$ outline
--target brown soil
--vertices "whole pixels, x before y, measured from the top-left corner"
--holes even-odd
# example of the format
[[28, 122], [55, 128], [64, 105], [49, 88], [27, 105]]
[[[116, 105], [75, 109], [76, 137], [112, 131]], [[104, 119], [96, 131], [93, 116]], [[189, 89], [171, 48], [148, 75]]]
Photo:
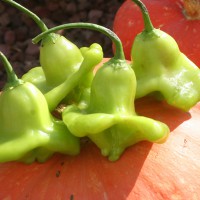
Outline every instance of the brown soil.
[[[21, 77], [26, 72], [33, 67], [39, 65], [39, 45], [32, 44], [31, 39], [41, 32], [40, 30], [33, 20], [15, 8], [3, 2], [0, 2], [0, 49], [8, 58], [18, 76]], [[76, 22], [87, 22], [96, 23], [112, 29], [113, 21], [116, 12], [124, 0], [111, 0], [107, 1], [103, 0], [76, 0], [72, 1], [68, 0], [50, 0], [52, 1], [44, 0], [27, 1], [19, 0], [17, 2], [23, 5], [39, 16], [44, 21], [48, 28], [67, 23]], [[68, 39], [74, 43], [79, 47], [88, 46], [93, 43], [96, 42], [102, 45], [104, 52], [104, 57], [108, 57], [112, 56], [112, 45], [110, 39], [102, 34], [97, 32], [83, 29], [75, 29], [71, 30], [59, 32], [62, 34]], [[6, 78], [2, 63], [0, 63], [0, 90], [5, 83]]]

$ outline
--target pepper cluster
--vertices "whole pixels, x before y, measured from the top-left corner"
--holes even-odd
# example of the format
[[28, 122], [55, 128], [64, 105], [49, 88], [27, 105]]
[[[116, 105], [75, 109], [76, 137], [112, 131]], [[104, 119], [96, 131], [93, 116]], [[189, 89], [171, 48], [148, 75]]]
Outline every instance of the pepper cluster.
[[[144, 116], [140, 116], [136, 113], [134, 104], [135, 98], [140, 98], [150, 94], [161, 98], [174, 107], [187, 111], [200, 100], [200, 70], [187, 57], [180, 52], [176, 43], [170, 36], [160, 30], [154, 29], [149, 17], [147, 9], [141, 1], [133, 0], [141, 9], [144, 17], [145, 29], [135, 39], [131, 53], [132, 59], [131, 63], [125, 60], [121, 41], [114, 32], [100, 25], [88, 23], [71, 23], [58, 26], [48, 29], [38, 16], [12, 0], [2, 0], [12, 5], [29, 15], [38, 25], [41, 29], [42, 33], [31, 40], [36, 44], [40, 41], [40, 66], [34, 67], [19, 79], [14, 72], [11, 65], [2, 52], [0, 57], [6, 69], [8, 80], [0, 96], [0, 162], [19, 161], [30, 163], [35, 161], [44, 162], [56, 152], [69, 155], [78, 155], [81, 149], [79, 140], [86, 137], [96, 144], [102, 155], [107, 157], [111, 161], [118, 160], [127, 147], [145, 139], [150, 142], [161, 143], [165, 142], [170, 132], [168, 126], [164, 123]], [[94, 72], [95, 66], [102, 62], [103, 56], [103, 48], [95, 42], [88, 47], [78, 47], [56, 31], [70, 28], [83, 28], [98, 31], [110, 38], [115, 46], [115, 52], [113, 58], [103, 64], [98, 70]], [[59, 115], [54, 114], [59, 108]]]

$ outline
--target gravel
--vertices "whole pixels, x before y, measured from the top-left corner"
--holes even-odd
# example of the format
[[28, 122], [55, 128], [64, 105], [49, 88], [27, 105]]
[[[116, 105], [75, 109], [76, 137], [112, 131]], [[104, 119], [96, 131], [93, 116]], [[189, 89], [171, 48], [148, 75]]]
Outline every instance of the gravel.
[[[0, 2], [0, 49], [8, 58], [18, 76], [20, 77], [30, 69], [35, 66], [39, 66], [39, 45], [32, 44], [31, 39], [41, 32], [40, 30], [33, 20], [15, 8], [3, 2]], [[39, 16], [49, 28], [66, 23], [79, 22], [89, 22], [99, 24], [111, 29], [113, 24], [114, 17], [123, 0], [111, 0], [107, 1], [103, 0], [65, 0], [50, 0], [52, 1], [44, 0], [36, 0], [32, 1], [18, 0], [17, 2], [23, 5]], [[100, 33], [94, 31], [83, 29], [75, 29], [71, 30], [66, 30], [58, 32], [74, 43], [79, 47], [88, 46], [93, 43], [96, 42], [102, 45], [104, 52], [104, 57], [108, 57], [112, 56], [112, 43], [107, 37]], [[3, 86], [5, 84], [6, 78], [2, 63], [0, 63], [0, 90]]]

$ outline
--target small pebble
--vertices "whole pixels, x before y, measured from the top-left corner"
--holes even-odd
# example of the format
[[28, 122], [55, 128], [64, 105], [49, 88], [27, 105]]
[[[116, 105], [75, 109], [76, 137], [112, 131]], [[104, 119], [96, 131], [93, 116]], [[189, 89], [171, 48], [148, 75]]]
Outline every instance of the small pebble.
[[12, 45], [15, 43], [16, 36], [14, 31], [10, 30], [9, 30], [5, 32], [4, 39], [5, 44]]

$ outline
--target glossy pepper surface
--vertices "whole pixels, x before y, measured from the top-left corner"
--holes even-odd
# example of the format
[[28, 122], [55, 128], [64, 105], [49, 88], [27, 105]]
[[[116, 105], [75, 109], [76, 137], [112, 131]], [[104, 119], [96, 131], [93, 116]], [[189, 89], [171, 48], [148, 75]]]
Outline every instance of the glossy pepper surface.
[[73, 43], [68, 40], [63, 36], [59, 35], [60, 34], [51, 33], [44, 37], [41, 42], [40, 53], [40, 63], [44, 72], [47, 83], [53, 86], [56, 86], [64, 81], [73, 73], [78, 70], [79, 67], [83, 59], [81, 52], [77, 46]]
[[[25, 81], [27, 81], [32, 83], [44, 93], [47, 92], [64, 81], [73, 73], [77, 71], [83, 59], [81, 52], [77, 46], [73, 43], [63, 36], [57, 33], [51, 33], [42, 38], [41, 42], [40, 51], [40, 66], [35, 67], [21, 77]], [[5, 2], [20, 10], [34, 20], [43, 33], [48, 30], [47, 26], [44, 23], [37, 15], [21, 5], [16, 2], [12, 0], [2, 0]]]
[[23, 80], [33, 83], [36, 87], [40, 89], [42, 93], [45, 93], [57, 86], [63, 82], [72, 74], [78, 70], [80, 66], [83, 59], [80, 49], [74, 44], [68, 40], [63, 36], [58, 34], [52, 33], [43, 38], [41, 43], [40, 52], [40, 65], [42, 66], [35, 67], [30, 70], [25, 74], [22, 77]]
[[8, 75], [8, 81], [3, 91], [0, 95], [0, 158], [0, 162], [4, 162], [17, 160], [30, 163], [36, 160], [43, 163], [46, 160], [55, 152], [59, 152], [65, 154], [74, 155], [78, 154], [80, 150], [79, 139], [72, 135], [62, 121], [55, 120], [51, 114], [50, 114], [46, 100], [42, 93], [32, 84], [18, 79], [12, 69], [10, 64], [4, 55], [0, 52], [0, 56], [4, 64]]
[[[135, 111], [134, 105], [134, 101], [136, 89], [136, 80], [134, 72], [130, 65], [125, 60], [121, 43], [117, 36], [109, 30], [103, 27], [97, 25], [86, 23], [72, 23], [52, 29], [54, 31], [60, 28], [75, 27], [89, 28], [94, 30], [98, 30], [110, 36], [116, 45], [116, 52], [114, 57], [108, 62], [103, 65], [97, 72], [92, 80], [90, 96], [89, 102], [83, 106], [79, 104], [71, 104], [65, 108], [62, 114], [62, 119], [72, 134], [78, 137], [89, 137], [100, 149], [103, 156], [108, 156], [109, 160], [113, 161], [117, 160], [126, 148], [140, 141], [145, 140], [153, 142], [161, 143], [165, 141], [169, 133], [169, 129], [166, 124], [146, 117], [138, 116]], [[39, 36], [33, 39], [36, 41], [42, 36]]]
[[134, 99], [136, 82], [134, 73], [130, 66], [124, 61], [119, 61], [111, 60], [98, 70], [94, 78], [91, 89], [90, 105], [85, 109], [81, 109], [74, 105], [67, 107], [63, 112], [63, 120], [71, 132], [78, 137], [88, 136], [101, 150], [102, 155], [108, 156], [109, 160], [113, 161], [117, 160], [126, 148], [140, 141], [145, 140], [161, 143], [165, 141], [169, 133], [169, 129], [165, 124], [146, 117], [138, 116], [135, 112], [133, 103]]
[[[70, 76], [61, 84], [53, 88], [53, 89], [46, 93], [44, 95], [47, 101], [48, 105], [50, 111], [52, 111], [64, 100], [64, 102], [73, 102], [77, 104], [81, 102], [84, 104], [84, 102], [86, 103], [89, 99], [89, 95], [88, 90], [90, 87], [91, 82], [93, 74], [93, 70], [95, 66], [101, 62], [103, 58], [103, 54], [102, 47], [98, 44], [92, 44], [90, 47], [85, 50], [84, 49], [83, 57], [84, 57], [83, 61], [80, 66], [79, 70], [74, 73]], [[69, 101], [65, 101], [67, 99]]]
[[164, 98], [167, 102], [169, 104], [182, 110], [187, 111], [197, 103], [200, 99], [200, 72], [199, 68], [182, 53], [181, 53], [177, 44], [175, 40], [171, 36], [164, 32], [158, 29], [155, 29], [152, 24], [149, 17], [148, 12], [145, 6], [141, 1], [137, 0], [133, 0], [142, 10], [145, 26], [144, 31], [136, 36], [133, 44], [131, 53], [133, 70], [135, 71], [137, 83], [136, 99], [147, 95], [153, 93], [158, 97]]
[[69, 104], [73, 102], [79, 103], [80, 100], [82, 103], [89, 98], [89, 94], [92, 78], [93, 80], [93, 70], [96, 65], [101, 61], [103, 57], [103, 53], [102, 48], [98, 43], [94, 43], [88, 47], [84, 47], [80, 48], [81, 55], [83, 60], [80, 65], [78, 69], [68, 75], [62, 83], [57, 85], [58, 86], [50, 87], [46, 82], [44, 75], [42, 75], [41, 67], [36, 67], [32, 69], [21, 78], [24, 80], [33, 83], [43, 93], [46, 98], [50, 111], [53, 111], [59, 103]]

